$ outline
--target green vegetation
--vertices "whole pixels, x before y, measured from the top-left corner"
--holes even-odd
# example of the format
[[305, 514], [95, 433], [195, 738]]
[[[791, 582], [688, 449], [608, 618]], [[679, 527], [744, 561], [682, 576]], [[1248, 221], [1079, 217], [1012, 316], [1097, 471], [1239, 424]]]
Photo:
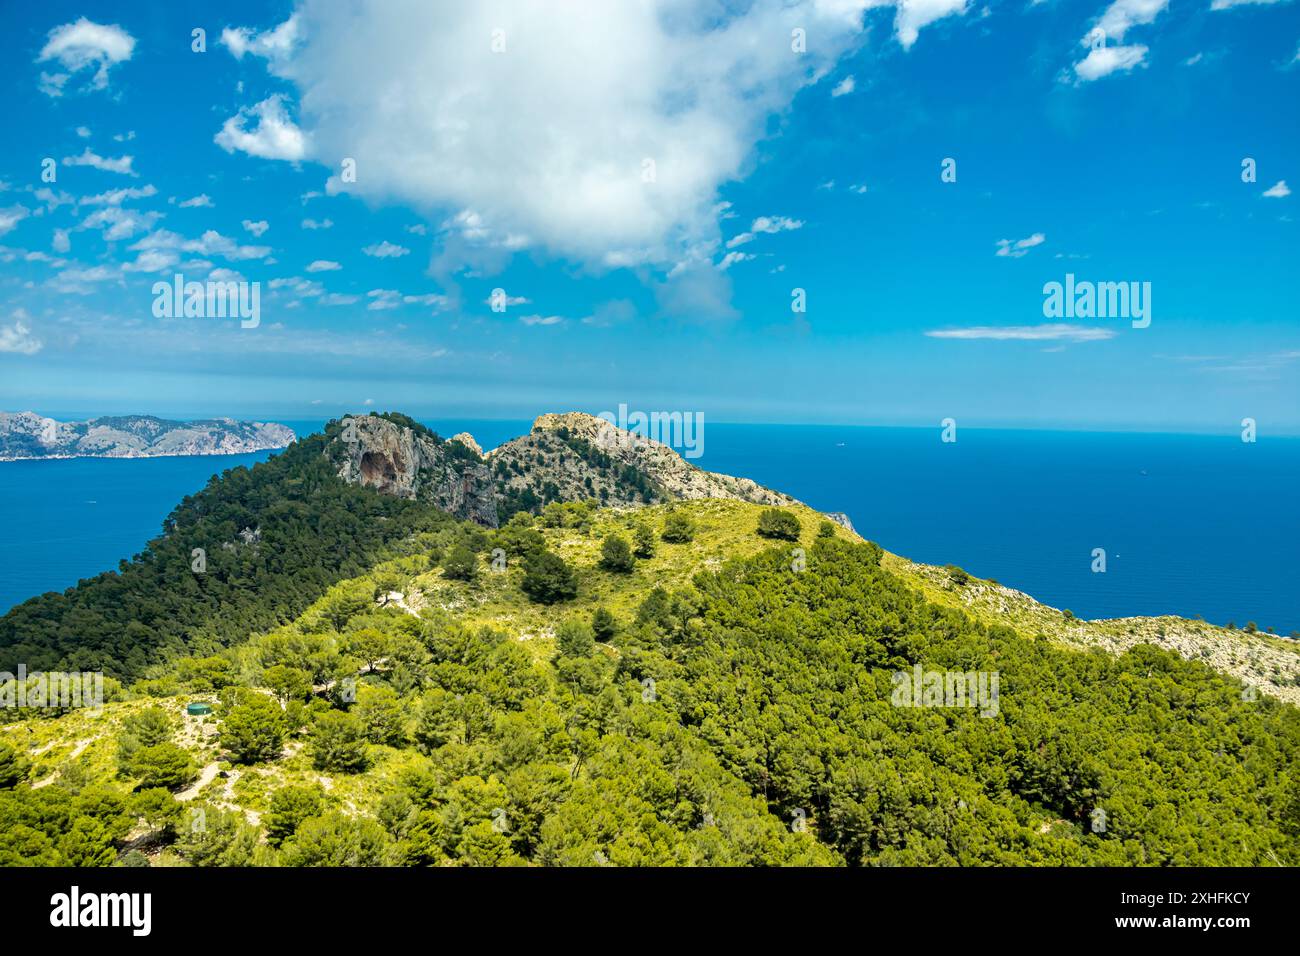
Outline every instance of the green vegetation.
[[611, 534], [606, 536], [602, 543], [602, 555], [600, 565], [602, 569], [617, 573], [629, 573], [633, 570], [635, 563], [631, 548], [626, 539], [616, 534]]
[[757, 533], [763, 537], [791, 541], [798, 541], [802, 531], [800, 523], [797, 517], [787, 509], [773, 507], [764, 509], [760, 514], [757, 525]]
[[677, 544], [688, 543], [693, 540], [696, 532], [695, 524], [685, 510], [673, 510], [666, 516], [661, 536], [664, 541]]
[[[446, 577], [436, 561], [461, 539], [455, 526], [418, 539], [424, 553], [396, 558], [328, 589], [293, 619], [208, 656], [186, 658], [136, 684], [97, 719], [80, 713], [23, 720], [0, 731], [0, 863], [95, 865], [148, 861], [156, 865], [1077, 865], [1300, 865], [1300, 713], [1265, 696], [1246, 701], [1241, 686], [1203, 666], [1145, 644], [1118, 656], [1065, 649], [945, 605], [883, 564], [883, 553], [837, 526], [829, 536], [808, 511], [793, 509], [807, 570], [792, 571], [787, 549], [754, 534], [761, 507], [713, 499], [672, 507], [693, 529], [691, 548], [665, 547], [616, 575], [602, 569], [605, 543], [665, 514], [570, 508], [512, 522], [485, 542], [524, 559], [467, 581]], [[1001, 690], [996, 716], [969, 707], [894, 707], [892, 675], [920, 664], [925, 671], [998, 673]], [[159, 746], [178, 748], [206, 780], [188, 803], [138, 774], [142, 753]], [[184, 716], [186, 703], [217, 696], [223, 703], [212, 717]], [[389, 591], [404, 593], [407, 607], [385, 606]], [[127, 848], [138, 833], [149, 833], [141, 854]], [[557, 595], [563, 611], [537, 598]]]
[[126, 680], [139, 679], [151, 664], [188, 654], [207, 655], [299, 615], [335, 582], [364, 573], [380, 561], [414, 552], [412, 536], [456, 524], [452, 518], [429, 505], [395, 498], [339, 481], [325, 453], [328, 441], [341, 426], [335, 421], [321, 434], [298, 441], [283, 453], [251, 467], [233, 468], [213, 478], [205, 489], [184, 499], [164, 523], [164, 535], [149, 542], [141, 555], [60, 594], [52, 592], [26, 601], [0, 617], [0, 671], [16, 672], [20, 661], [30, 670], [103, 671]]

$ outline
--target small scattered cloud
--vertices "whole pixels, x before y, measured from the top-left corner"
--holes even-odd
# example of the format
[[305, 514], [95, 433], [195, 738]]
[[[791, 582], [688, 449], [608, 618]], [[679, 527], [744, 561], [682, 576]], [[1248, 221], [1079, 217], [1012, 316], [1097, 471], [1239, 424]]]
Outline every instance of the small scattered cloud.
[[1263, 196], [1271, 198], [1284, 198], [1290, 195], [1291, 192], [1285, 180], [1281, 180], [1273, 186], [1263, 192]]
[[1128, 46], [1099, 47], [1091, 51], [1087, 57], [1075, 64], [1074, 71], [1080, 82], [1090, 82], [1119, 71], [1129, 72], [1143, 62], [1148, 51], [1148, 46], [1136, 44]]
[[1028, 237], [1017, 240], [1004, 239], [996, 241], [997, 249], [995, 255], [999, 257], [1005, 257], [1020, 258], [1027, 254], [1029, 250], [1045, 242], [1045, 235], [1041, 233], [1035, 233]]
[[395, 258], [407, 255], [410, 250], [399, 245], [391, 243], [386, 240], [377, 244], [373, 244], [362, 249], [362, 251], [365, 255], [377, 258]]
[[336, 271], [342, 268], [341, 264], [335, 261], [325, 260], [315, 260], [307, 266], [306, 271], [312, 273], [328, 271]]
[[832, 98], [836, 98], [853, 93], [855, 89], [855, 79], [853, 75], [846, 76], [846, 77], [832, 89], [831, 94]]
[[221, 32], [220, 41], [236, 59], [241, 59], [247, 53], [275, 62], [283, 61], [291, 52], [298, 39], [298, 18], [292, 15], [288, 20], [271, 30], [260, 32], [241, 27], [235, 28], [227, 27]]
[[246, 219], [241, 222], [242, 228], [258, 239], [269, 229], [269, 223], [264, 220], [253, 221]]
[[177, 204], [182, 208], [212, 208], [214, 204], [207, 194], [200, 194]]
[[302, 220], [301, 225], [303, 229], [312, 230], [320, 230], [332, 228], [333, 224], [332, 220], [327, 218], [320, 220], [308, 218]]
[[1104, 340], [1114, 338], [1118, 333], [1112, 329], [1057, 323], [1050, 323], [1033, 326], [980, 326], [941, 330], [930, 330], [923, 333], [928, 337], [948, 339], [977, 340], [1010, 340], [1029, 341], [1062, 340], [1078, 342]]
[[524, 324], [530, 326], [550, 326], [559, 324], [564, 321], [563, 317], [554, 315], [548, 316], [532, 315], [522, 316], [519, 321]]
[[80, 156], [63, 157], [62, 163], [66, 166], [87, 166], [108, 172], [132, 176], [138, 176], [132, 169], [133, 156], [127, 155], [113, 159], [100, 156], [87, 147]]
[[16, 225], [30, 214], [30, 210], [21, 204], [6, 208], [0, 208], [0, 235], [4, 235], [13, 229]]

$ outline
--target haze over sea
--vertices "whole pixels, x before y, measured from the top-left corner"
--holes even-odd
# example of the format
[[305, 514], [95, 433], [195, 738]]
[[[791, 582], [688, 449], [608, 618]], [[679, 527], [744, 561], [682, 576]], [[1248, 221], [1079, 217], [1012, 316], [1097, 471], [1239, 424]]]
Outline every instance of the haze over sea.
[[[1172, 614], [1243, 626], [1250, 620], [1284, 634], [1300, 628], [1300, 504], [1295, 493], [1300, 471], [1300, 438], [1264, 438], [1245, 444], [1236, 436], [1028, 431], [962, 428], [955, 443], [941, 443], [938, 428], [707, 424], [701, 467], [754, 479], [825, 511], [846, 511], [859, 533], [896, 553], [925, 563], [954, 564], [1087, 618]], [[265, 459], [270, 452], [249, 455], [122, 460], [86, 459], [0, 463], [0, 516], [7, 544], [0, 559], [0, 612], [43, 591], [67, 588], [139, 552], [174, 506], [219, 471]], [[529, 421], [428, 421], [444, 437], [468, 429], [485, 449], [529, 430]], [[1091, 572], [1094, 548], [1106, 550], [1107, 573]], [[322, 422], [285, 421], [301, 436], [319, 429]]]

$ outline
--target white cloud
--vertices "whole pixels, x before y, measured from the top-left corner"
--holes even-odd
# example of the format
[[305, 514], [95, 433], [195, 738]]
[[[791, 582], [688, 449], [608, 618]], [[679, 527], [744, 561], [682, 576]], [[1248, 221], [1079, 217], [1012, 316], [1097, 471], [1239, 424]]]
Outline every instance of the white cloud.
[[[882, 0], [760, 0], [744, 5], [717, 4], [714, 0], [644, 0], [636, 3], [396, 4], [372, 0], [341, 4], [308, 0], [297, 9], [296, 44], [267, 58], [271, 72], [297, 86], [296, 145], [331, 168], [328, 192], [350, 192], [371, 201], [406, 203], [434, 221], [467, 209], [481, 218], [481, 228], [457, 235], [452, 253], [469, 259], [490, 238], [506, 252], [523, 244], [589, 263], [669, 265], [698, 243], [718, 242], [718, 190], [745, 173], [770, 117], [788, 108], [800, 89], [817, 81], [862, 40], [862, 13]], [[965, 0], [901, 0], [897, 14], [899, 41], [909, 47], [924, 24], [965, 10]], [[345, 155], [357, 162], [357, 182], [340, 182], [337, 163]], [[789, 37], [795, 27], [808, 31], [807, 53], [793, 55]], [[507, 53], [491, 52], [493, 29], [504, 30]], [[232, 48], [251, 48], [256, 41], [242, 32]], [[653, 182], [645, 178], [647, 158], [654, 162]]]
[[246, 52], [271, 60], [281, 60], [289, 54], [297, 40], [298, 30], [298, 18], [292, 15], [288, 20], [271, 30], [257, 33], [247, 28], [223, 28], [220, 41], [236, 59], [242, 59]]
[[315, 260], [307, 266], [307, 271], [312, 273], [326, 271], [336, 271], [342, 268], [341, 264], [335, 261], [323, 260]]
[[1220, 11], [1246, 5], [1268, 5], [1273, 3], [1288, 2], [1288, 0], [1213, 0], [1210, 9], [1216, 11]]
[[966, 11], [966, 0], [899, 0], [895, 20], [895, 30], [900, 43], [907, 50], [916, 42], [920, 29], [939, 19], [955, 14], [964, 15]]
[[1285, 180], [1281, 180], [1273, 186], [1263, 192], [1263, 196], [1271, 198], [1284, 198], [1290, 195], [1291, 192]]
[[161, 216], [156, 212], [143, 212], [114, 205], [106, 205], [84, 219], [78, 228], [83, 229], [99, 229], [103, 231], [105, 241], [117, 241], [130, 238], [138, 232], [146, 232], [152, 228]]
[[974, 340], [980, 339], [993, 340], [1015, 340], [1038, 341], [1047, 340], [1090, 341], [1105, 340], [1115, 337], [1117, 333], [1112, 329], [1097, 327], [1089, 327], [1059, 323], [1053, 323], [1034, 326], [1006, 326], [1002, 327], [980, 326], [954, 329], [925, 331], [924, 335], [936, 338]]
[[22, 220], [30, 214], [30, 210], [21, 205], [16, 205], [8, 208], [0, 208], [0, 235], [4, 235], [10, 231]]
[[43, 343], [32, 335], [32, 331], [27, 322], [26, 312], [20, 309], [13, 313], [14, 322], [10, 325], [0, 327], [0, 352], [31, 355], [41, 350]]
[[114, 159], [99, 156], [87, 147], [80, 156], [70, 157], [64, 157], [62, 163], [66, 166], [88, 166], [105, 171], [132, 176], [137, 175], [132, 169], [133, 156], [127, 155]]
[[854, 184], [849, 187], [850, 191], [856, 194], [860, 195], [864, 194], [868, 191], [868, 187], [864, 184]]
[[738, 251], [732, 251], [727, 253], [718, 264], [717, 268], [724, 271], [737, 263], [754, 259], [756, 255]]
[[55, 252], [62, 253], [67, 253], [70, 249], [70, 242], [68, 230], [63, 229], [55, 229], [53, 233], [52, 244], [52, 248]]
[[140, 188], [128, 187], [110, 191], [82, 198], [76, 201], [81, 205], [119, 205], [124, 201], [151, 197], [157, 194], [157, 189], [151, 184]]
[[[500, 305], [506, 308], [517, 305], [527, 304], [531, 304], [531, 300], [523, 296], [512, 296], [506, 293], [502, 298]], [[489, 298], [485, 299], [484, 303], [491, 306], [495, 304], [493, 299], [490, 295]]]
[[847, 76], [831, 90], [832, 99], [842, 96], [852, 93], [855, 89], [855, 79], [853, 75]]
[[1045, 235], [1041, 233], [1035, 233], [1026, 238], [1017, 240], [1002, 239], [997, 241], [997, 256], [1019, 258], [1027, 254], [1028, 250], [1045, 242]]
[[144, 272], [151, 273], [169, 271], [178, 263], [179, 257], [176, 253], [162, 249], [146, 249], [141, 251], [134, 261], [123, 264], [122, 269], [126, 272]]
[[750, 230], [738, 234], [727, 241], [726, 248], [733, 249], [751, 241], [759, 234], [772, 234], [800, 229], [804, 225], [803, 221], [783, 216], [761, 216], [752, 221]]
[[205, 256], [214, 255], [230, 260], [262, 259], [269, 255], [272, 250], [267, 246], [242, 246], [212, 230], [204, 232], [199, 240], [190, 240], [176, 233], [165, 230], [159, 230], [145, 237], [130, 247], [132, 251], [140, 251], [150, 249], [166, 249]]
[[312, 230], [328, 229], [333, 227], [333, 222], [329, 219], [317, 220], [308, 218], [301, 221], [301, 225], [303, 229]]
[[269, 226], [268, 222], [264, 220], [255, 221], [244, 219], [241, 224], [244, 229], [255, 237], [260, 238], [260, 236], [268, 230]]
[[1144, 61], [1148, 47], [1141, 45], [1102, 47], [1094, 49], [1085, 58], [1074, 65], [1074, 70], [1079, 80], [1086, 82], [1101, 78], [1117, 71], [1129, 71]]
[[180, 208], [212, 208], [213, 204], [210, 198], [205, 194], [201, 194], [183, 201], [178, 204]]
[[394, 309], [399, 307], [401, 303], [401, 293], [395, 290], [377, 289], [368, 291], [367, 296], [372, 299], [367, 308], [372, 311]]
[[83, 17], [72, 23], [62, 25], [50, 31], [47, 41], [36, 61], [40, 63], [55, 61], [67, 72], [53, 74], [41, 72], [40, 87], [48, 96], [60, 96], [72, 74], [87, 68], [96, 68], [89, 84], [90, 88], [103, 90], [107, 87], [110, 68], [118, 64], [130, 60], [136, 42], [131, 35], [116, 25], [100, 25]]
[[76, 135], [81, 138], [89, 138], [91, 135], [91, 130], [84, 126], [78, 126], [75, 130]]
[[1077, 82], [1090, 82], [1120, 71], [1127, 72], [1143, 63], [1150, 48], [1142, 44], [1112, 45], [1115, 41], [1121, 41], [1132, 27], [1149, 25], [1169, 6], [1169, 0], [1114, 0], [1080, 41], [1081, 45], [1091, 48], [1089, 54], [1073, 66]]
[[[1097, 27], [1103, 31], [1107, 44], [1112, 40], [1122, 40], [1125, 33], [1134, 26], [1151, 24], [1161, 12], [1169, 6], [1169, 0], [1115, 0], [1104, 12], [1097, 23]], [[1090, 39], [1085, 37], [1084, 45], [1090, 45]]]
[[[307, 153], [307, 138], [288, 116], [283, 104], [283, 97], [276, 94], [250, 108], [241, 109], [237, 115], [227, 120], [213, 140], [228, 152], [241, 151], [258, 158], [294, 161], [301, 160]], [[255, 128], [247, 129], [246, 122], [255, 117], [257, 121]]]
[[391, 243], [386, 240], [377, 244], [373, 244], [362, 249], [362, 251], [365, 255], [377, 258], [394, 258], [404, 256], [408, 254], [410, 250], [399, 245]]
[[532, 315], [522, 316], [519, 321], [524, 324], [531, 326], [548, 326], [560, 324], [564, 321], [563, 317], [554, 315], [548, 316]]

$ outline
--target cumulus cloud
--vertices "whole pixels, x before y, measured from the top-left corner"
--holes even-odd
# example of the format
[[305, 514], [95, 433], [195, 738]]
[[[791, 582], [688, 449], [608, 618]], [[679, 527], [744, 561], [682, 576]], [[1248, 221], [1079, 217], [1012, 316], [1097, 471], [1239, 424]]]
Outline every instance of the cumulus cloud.
[[917, 41], [920, 29], [939, 19], [952, 15], [964, 15], [966, 11], [966, 0], [899, 0], [896, 13], [895, 28], [899, 42], [907, 50]]
[[132, 169], [133, 156], [127, 155], [114, 159], [99, 156], [88, 147], [78, 156], [63, 157], [62, 163], [66, 166], [87, 166], [104, 171], [133, 176], [138, 176]]
[[803, 221], [783, 216], [763, 216], [757, 218], [753, 221], [749, 230], [738, 234], [726, 242], [727, 249], [732, 249], [751, 241], [759, 234], [773, 234], [785, 231], [799, 230], [804, 225]]
[[1263, 196], [1271, 198], [1284, 198], [1290, 195], [1291, 192], [1285, 180], [1281, 180], [1273, 186], [1263, 192]]
[[1169, 6], [1169, 0], [1115, 0], [1105, 10], [1081, 41], [1081, 45], [1090, 48], [1090, 53], [1073, 66], [1077, 83], [1090, 82], [1117, 72], [1128, 72], [1143, 63], [1150, 48], [1142, 44], [1110, 45], [1114, 41], [1121, 41], [1132, 27], [1149, 25]]
[[0, 325], [0, 352], [30, 355], [40, 351], [43, 346], [42, 341], [34, 337], [31, 329], [26, 321], [26, 315], [21, 309], [14, 313], [14, 322], [9, 325]]
[[1080, 81], [1089, 82], [1119, 71], [1129, 71], [1143, 62], [1149, 47], [1139, 45], [1095, 48], [1082, 60], [1075, 64], [1074, 71]]
[[1023, 340], [1027, 341], [1064, 340], [1079, 342], [1105, 340], [1115, 337], [1117, 333], [1113, 329], [1057, 323], [1051, 323], [1032, 326], [979, 326], [953, 329], [925, 331], [924, 335], [936, 338], [974, 340]]
[[341, 264], [335, 261], [325, 260], [315, 260], [307, 266], [307, 271], [312, 273], [326, 271], [336, 271], [342, 268]]
[[85, 197], [78, 200], [78, 205], [120, 205], [125, 201], [151, 197], [157, 194], [157, 190], [153, 185], [149, 184], [139, 188], [131, 187], [123, 188]]
[[180, 208], [210, 208], [214, 205], [207, 194], [201, 194], [183, 201], [178, 204]]
[[242, 59], [246, 52], [272, 61], [284, 59], [291, 51], [298, 37], [298, 20], [296, 16], [292, 16], [274, 29], [259, 33], [246, 28], [236, 28], [226, 27], [222, 32], [220, 41], [236, 59]]
[[[257, 158], [294, 161], [301, 160], [307, 153], [307, 141], [305, 136], [289, 117], [283, 103], [283, 97], [276, 94], [249, 108], [241, 109], [237, 115], [226, 120], [213, 140], [227, 152], [241, 151]], [[248, 125], [254, 118], [257, 124], [250, 129]]]
[[831, 94], [832, 98], [836, 98], [842, 96], [852, 93], [855, 89], [855, 80], [854, 76], [850, 75], [846, 77], [832, 89]]
[[997, 242], [997, 256], [1019, 258], [1027, 254], [1028, 250], [1042, 244], [1045, 240], [1045, 235], [1041, 233], [1035, 233], [1026, 238], [1017, 240], [1002, 239]]
[[22, 220], [30, 214], [30, 210], [20, 204], [14, 206], [0, 209], [0, 236], [10, 232]]
[[244, 219], [241, 224], [243, 229], [251, 234], [255, 237], [259, 237], [268, 230], [269, 226], [268, 222], [264, 220], [255, 221]]
[[399, 245], [391, 243], [386, 240], [377, 244], [373, 244], [362, 249], [362, 251], [365, 255], [377, 258], [395, 258], [407, 255], [410, 250]]
[[133, 252], [154, 249], [171, 250], [204, 256], [215, 255], [230, 260], [263, 259], [272, 251], [269, 246], [242, 246], [213, 230], [205, 231], [199, 239], [193, 240], [167, 230], [159, 230], [148, 235], [130, 247]]
[[317, 220], [309, 218], [302, 219], [301, 225], [303, 229], [312, 230], [328, 229], [332, 227], [333, 223], [330, 219], [326, 218], [322, 220]]
[[[817, 81], [862, 40], [862, 14], [882, 0], [761, 0], [733, 7], [708, 0], [648, 0], [644, 2], [570, 5], [527, 0], [501, 8], [491, 5], [305, 0], [298, 7], [291, 41], [266, 57], [270, 71], [297, 87], [295, 144], [334, 170], [326, 190], [356, 194], [370, 201], [405, 203], [435, 222], [468, 209], [479, 219], [479, 228], [463, 228], [455, 241], [464, 248], [533, 248], [599, 265], [672, 265], [693, 245], [719, 241], [717, 195], [721, 186], [744, 175], [771, 116], [787, 108], [801, 88]], [[924, 24], [965, 10], [965, 0], [899, 0], [896, 19], [899, 42], [909, 47]], [[343, 182], [337, 174], [339, 157], [356, 159], [356, 182]], [[258, 35], [241, 33], [230, 49], [254, 51]], [[792, 52], [791, 30], [806, 30], [806, 53]], [[495, 30], [505, 50], [492, 52]]]
[[65, 72], [54, 73], [42, 72], [40, 76], [40, 89], [48, 95], [54, 97], [61, 96], [71, 77], [84, 69], [94, 69], [88, 86], [101, 91], [107, 87], [111, 68], [131, 58], [135, 44], [134, 38], [119, 26], [97, 24], [83, 17], [74, 22], [62, 25], [50, 31], [48, 38], [37, 59], [37, 63], [56, 62]]

